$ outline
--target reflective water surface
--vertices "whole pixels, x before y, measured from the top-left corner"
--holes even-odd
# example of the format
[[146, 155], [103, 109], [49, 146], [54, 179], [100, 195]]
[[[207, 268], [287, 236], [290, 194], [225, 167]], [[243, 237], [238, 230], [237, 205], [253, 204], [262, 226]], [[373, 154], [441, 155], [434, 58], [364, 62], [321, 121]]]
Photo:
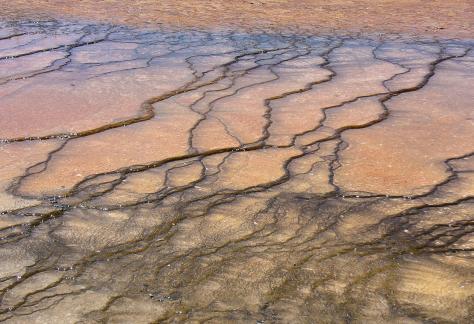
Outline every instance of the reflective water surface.
[[0, 320], [13, 323], [145, 323], [156, 322], [383, 323], [470, 322], [474, 316], [474, 45], [474, 41], [390, 36], [379, 37], [313, 36], [284, 33], [207, 32], [198, 30], [171, 31], [51, 21], [0, 24]]

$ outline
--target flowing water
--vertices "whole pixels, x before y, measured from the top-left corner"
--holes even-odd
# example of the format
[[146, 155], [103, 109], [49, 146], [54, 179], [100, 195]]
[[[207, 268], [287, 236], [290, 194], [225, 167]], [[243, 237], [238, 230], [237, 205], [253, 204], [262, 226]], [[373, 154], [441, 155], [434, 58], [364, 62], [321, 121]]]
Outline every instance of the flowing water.
[[59, 21], [1, 23], [0, 27], [0, 321], [15, 323], [147, 323], [151, 322], [328, 323], [471, 323], [474, 316], [474, 41], [465, 40], [395, 36], [348, 36], [193, 29], [138, 28]]

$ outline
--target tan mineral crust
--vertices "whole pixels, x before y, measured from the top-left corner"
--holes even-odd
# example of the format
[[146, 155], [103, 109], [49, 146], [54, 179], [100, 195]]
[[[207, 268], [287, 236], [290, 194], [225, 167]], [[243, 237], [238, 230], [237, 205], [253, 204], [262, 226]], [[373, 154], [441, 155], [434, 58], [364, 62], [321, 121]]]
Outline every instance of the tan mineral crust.
[[31, 1], [0, 1], [0, 321], [8, 323], [473, 323], [474, 314], [474, 3], [470, 1], [364, 1], [167, 1]]
[[132, 25], [149, 26], [163, 25], [181, 28], [234, 28], [248, 30], [272, 28], [278, 30], [292, 29], [313, 32], [372, 32], [421, 34], [472, 38], [474, 29], [474, 3], [470, 0], [356, 0], [232, 0], [138, 0], [134, 1], [112, 0], [99, 1], [89, 0], [72, 1], [66, 0], [12, 0], [0, 2], [0, 15], [11, 19], [28, 17], [33, 18], [59, 18], [88, 19], [97, 21]]

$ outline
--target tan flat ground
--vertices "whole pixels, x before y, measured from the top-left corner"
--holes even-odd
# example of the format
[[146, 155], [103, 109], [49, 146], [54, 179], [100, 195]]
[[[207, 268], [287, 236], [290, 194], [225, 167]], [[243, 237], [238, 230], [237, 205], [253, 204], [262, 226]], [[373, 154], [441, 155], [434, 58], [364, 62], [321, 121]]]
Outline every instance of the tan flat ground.
[[474, 5], [471, 0], [434, 0], [430, 1], [414, 0], [328, 0], [249, 0], [239, 1], [217, 0], [142, 0], [130, 2], [119, 0], [100, 1], [86, 0], [75, 2], [64, 0], [13, 0], [0, 3], [0, 16], [8, 18], [79, 18], [105, 22], [154, 26], [161, 25], [174, 27], [221, 28], [225, 27], [251, 30], [257, 28], [280, 30], [290, 29], [322, 33], [337, 31], [349, 32], [375, 32], [425, 34], [454, 37], [474, 37]]

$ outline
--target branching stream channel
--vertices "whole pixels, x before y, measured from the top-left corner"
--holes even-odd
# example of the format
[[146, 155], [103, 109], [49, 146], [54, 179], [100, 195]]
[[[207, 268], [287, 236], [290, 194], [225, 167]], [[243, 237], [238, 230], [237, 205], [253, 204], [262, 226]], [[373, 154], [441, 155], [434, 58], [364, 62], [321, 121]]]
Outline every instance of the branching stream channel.
[[258, 31], [253, 32], [149, 29], [56, 21], [0, 23], [0, 321], [10, 323], [228, 323], [473, 323], [474, 304], [474, 41], [389, 35], [364, 36], [320, 35]]

